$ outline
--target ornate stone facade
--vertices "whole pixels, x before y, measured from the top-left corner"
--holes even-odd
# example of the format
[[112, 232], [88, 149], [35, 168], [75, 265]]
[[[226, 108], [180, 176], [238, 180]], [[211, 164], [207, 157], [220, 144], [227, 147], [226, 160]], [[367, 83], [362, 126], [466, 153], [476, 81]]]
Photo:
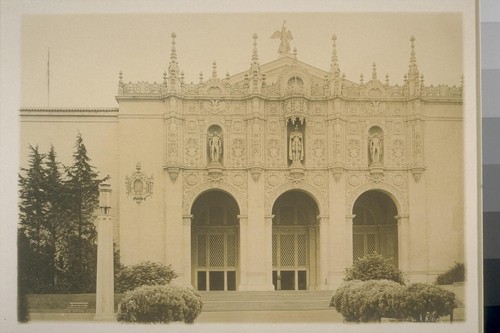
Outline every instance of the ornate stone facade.
[[[238, 240], [237, 290], [266, 290], [276, 288], [274, 272], [278, 273], [275, 244], [285, 244], [288, 236], [295, 237], [296, 245], [307, 239], [305, 253], [316, 253], [302, 265], [294, 265], [298, 280], [305, 271], [307, 289], [332, 289], [340, 283], [344, 271], [353, 261], [355, 210], [363, 211], [357, 201], [364, 193], [373, 192], [396, 207], [397, 215], [388, 217], [396, 226], [396, 262], [415, 281], [429, 281], [455, 261], [463, 261], [463, 233], [446, 242], [448, 251], [442, 260], [435, 260], [432, 255], [441, 249], [430, 241], [434, 235], [463, 224], [462, 199], [462, 86], [455, 87], [426, 85], [417, 65], [414, 37], [410, 39], [410, 64], [402, 85], [391, 85], [387, 76], [380, 80], [374, 63], [369, 81], [362, 75], [357, 83], [343, 76], [337, 54], [337, 37], [333, 36], [330, 70], [322, 70], [300, 61], [290, 46], [291, 32], [284, 27], [272, 36], [281, 39], [278, 60], [260, 65], [257, 43], [258, 37], [254, 35], [250, 67], [238, 75], [219, 77], [216, 62], [208, 79], [201, 74], [198, 83], [186, 83], [177, 60], [175, 34], [173, 34], [169, 70], [163, 74], [163, 83], [125, 83], [120, 71], [117, 100], [119, 104], [117, 146], [119, 164], [115, 175], [126, 184], [126, 193], [139, 202], [151, 195], [153, 178], [147, 178], [139, 171], [128, 177], [132, 157], [147, 161], [148, 170], [154, 170], [155, 195], [138, 207], [121, 195], [118, 201], [120, 245], [124, 262], [131, 263], [143, 260], [156, 260], [173, 264], [181, 282], [199, 287], [204, 278], [199, 249], [215, 230], [224, 230], [226, 221], [237, 219], [237, 238], [225, 238], [221, 245]], [[223, 211], [217, 229], [197, 229], [202, 217], [193, 207], [205, 207], [197, 201], [205, 193], [224, 192], [234, 199], [237, 212]], [[286, 193], [305, 193], [311, 200], [309, 215], [294, 211], [295, 226], [277, 226], [274, 221], [287, 215], [286, 197], [282, 211], [276, 205]], [[216, 269], [225, 273], [225, 290], [231, 290], [232, 272], [225, 265]], [[134, 190], [136, 178], [150, 185], [150, 192]], [[216, 216], [216, 210], [207, 206], [208, 221]], [[452, 186], [456, 191], [447, 194], [446, 186]], [[23, 110], [22, 115], [30, 115], [34, 110]], [[381, 247], [384, 241], [381, 237], [375, 245]], [[282, 241], [272, 241], [272, 237], [283, 237]], [[228, 206], [221, 202], [212, 207]], [[451, 158], [441, 158], [446, 151]], [[371, 229], [381, 228], [383, 221]]]

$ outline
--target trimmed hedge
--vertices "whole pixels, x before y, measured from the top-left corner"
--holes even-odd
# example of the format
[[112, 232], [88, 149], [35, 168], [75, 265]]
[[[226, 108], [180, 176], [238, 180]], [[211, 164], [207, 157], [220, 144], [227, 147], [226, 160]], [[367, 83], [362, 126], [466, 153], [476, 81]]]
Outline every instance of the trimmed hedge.
[[358, 280], [362, 281], [375, 280], [389, 280], [405, 285], [405, 278], [402, 272], [389, 260], [378, 254], [374, 253], [365, 256], [355, 261], [351, 267], [346, 269], [345, 281]]
[[344, 283], [334, 294], [330, 303], [330, 307], [334, 307], [344, 318], [347, 322], [367, 322], [380, 321], [382, 317], [398, 317], [397, 309], [394, 308], [395, 299], [402, 291], [404, 287], [397, 282], [386, 280], [374, 280], [366, 281], [352, 280]]
[[453, 310], [457, 307], [455, 299], [455, 294], [451, 292], [430, 284], [420, 283], [414, 283], [405, 288], [403, 293], [402, 293], [397, 297], [395, 306], [405, 318], [418, 322], [436, 322], [440, 317], [450, 315]]
[[167, 266], [158, 263], [148, 262], [142, 262], [134, 265], [126, 266], [120, 270], [115, 279], [115, 292], [120, 293], [132, 290], [143, 285], [161, 285], [170, 283], [173, 279], [177, 277], [176, 273], [172, 269], [171, 265]]
[[383, 280], [374, 280], [366, 281], [352, 280], [344, 283], [337, 289], [331, 299], [330, 306], [335, 308], [348, 322], [362, 322], [379, 321], [383, 317], [388, 317], [420, 322], [436, 322], [440, 317], [450, 315], [454, 308], [456, 308], [455, 295], [450, 292], [433, 285], [421, 283], [416, 283], [405, 286], [393, 281]]
[[448, 271], [444, 273], [439, 275], [436, 279], [436, 284], [441, 285], [448, 285], [452, 284], [456, 282], [464, 282], [465, 280], [465, 265], [462, 263], [455, 263], [455, 265], [451, 266]]
[[195, 291], [191, 288], [173, 285], [157, 285], [155, 286], [142, 286], [126, 293], [122, 301], [119, 305], [119, 310], [117, 316], [117, 321], [144, 323], [167, 323], [175, 321], [183, 321], [186, 323], [193, 323], [194, 321], [201, 312], [203, 304], [200, 294]]

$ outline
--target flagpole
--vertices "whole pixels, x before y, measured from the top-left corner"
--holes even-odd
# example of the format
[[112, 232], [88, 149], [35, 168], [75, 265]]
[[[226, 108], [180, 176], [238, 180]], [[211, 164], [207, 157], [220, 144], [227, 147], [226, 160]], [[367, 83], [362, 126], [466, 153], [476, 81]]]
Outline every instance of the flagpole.
[[50, 107], [50, 46], [48, 49], [47, 66], [47, 106]]

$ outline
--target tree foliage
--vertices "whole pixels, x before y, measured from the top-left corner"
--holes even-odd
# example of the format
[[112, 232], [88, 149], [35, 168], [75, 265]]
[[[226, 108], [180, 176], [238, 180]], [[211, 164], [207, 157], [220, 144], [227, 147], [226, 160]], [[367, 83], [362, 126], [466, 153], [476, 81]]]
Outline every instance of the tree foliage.
[[391, 261], [378, 254], [374, 253], [365, 256], [355, 261], [351, 267], [346, 269], [345, 281], [358, 280], [364, 281], [371, 280], [387, 280], [394, 281], [401, 284], [405, 284], [405, 278], [402, 272], [397, 267], [393, 265]]
[[441, 285], [447, 285], [452, 284], [456, 282], [464, 282], [465, 280], [465, 267], [464, 263], [456, 263], [451, 267], [444, 273], [437, 276], [436, 280], [436, 284]]
[[115, 291], [119, 293], [129, 291], [144, 285], [161, 285], [170, 283], [177, 276], [170, 265], [166, 266], [162, 264], [150, 262], [143, 262], [133, 265], [123, 267], [116, 276], [115, 281]]
[[91, 164], [81, 135], [77, 134], [72, 165], [63, 169], [57, 159], [57, 155], [52, 145], [47, 155], [40, 153], [38, 147], [29, 147], [28, 167], [21, 169], [19, 176], [19, 231], [18, 244], [19, 266], [19, 280], [27, 293], [80, 292], [91, 292], [95, 290], [96, 246], [95, 210], [98, 204], [99, 184], [106, 179], [99, 179], [98, 173]]
[[117, 321], [144, 323], [168, 323], [178, 321], [182, 321], [186, 323], [193, 323], [194, 321], [201, 312], [203, 304], [200, 294], [189, 287], [185, 287], [173, 285], [155, 285], [153, 286], [142, 286], [126, 293], [122, 301], [119, 305], [119, 310], [117, 316]]

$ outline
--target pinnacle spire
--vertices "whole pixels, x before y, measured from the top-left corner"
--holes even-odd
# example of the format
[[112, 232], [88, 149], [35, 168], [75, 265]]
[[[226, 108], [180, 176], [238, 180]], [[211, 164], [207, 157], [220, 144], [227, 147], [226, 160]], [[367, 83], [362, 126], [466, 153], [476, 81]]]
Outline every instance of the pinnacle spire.
[[175, 43], [176, 33], [174, 32], [173, 31], [171, 35], [172, 39], [172, 44], [170, 60], [169, 68], [169, 72], [171, 76], [177, 76], [179, 72], [179, 69], [177, 61], [176, 48], [175, 46], [176, 42]]
[[258, 58], [257, 43], [258, 36], [255, 32], [253, 35], [254, 42], [253, 43], [253, 48], [252, 61], [254, 62], [258, 62]]
[[214, 59], [212, 67], [213, 69], [212, 74], [212, 78], [215, 79], [217, 78], [217, 65], [215, 60]]
[[257, 42], [258, 36], [255, 32], [253, 35], [254, 42], [253, 43], [252, 63], [251, 66], [251, 72], [255, 73], [260, 71], [260, 65], [258, 60]]
[[420, 95], [420, 77], [418, 68], [417, 63], [415, 49], [415, 36], [410, 36], [411, 48], [410, 61], [408, 73], [407, 79], [408, 77], [408, 91], [410, 95]]
[[340, 71], [338, 62], [337, 51], [336, 42], [337, 38], [336, 34], [333, 34], [332, 39], [333, 42], [332, 51], [331, 65], [330, 72], [336, 74], [336, 75], [340, 74]]
[[372, 80], [375, 81], [377, 80], [377, 73], [376, 64], [377, 63], [373, 62], [372, 69]]

